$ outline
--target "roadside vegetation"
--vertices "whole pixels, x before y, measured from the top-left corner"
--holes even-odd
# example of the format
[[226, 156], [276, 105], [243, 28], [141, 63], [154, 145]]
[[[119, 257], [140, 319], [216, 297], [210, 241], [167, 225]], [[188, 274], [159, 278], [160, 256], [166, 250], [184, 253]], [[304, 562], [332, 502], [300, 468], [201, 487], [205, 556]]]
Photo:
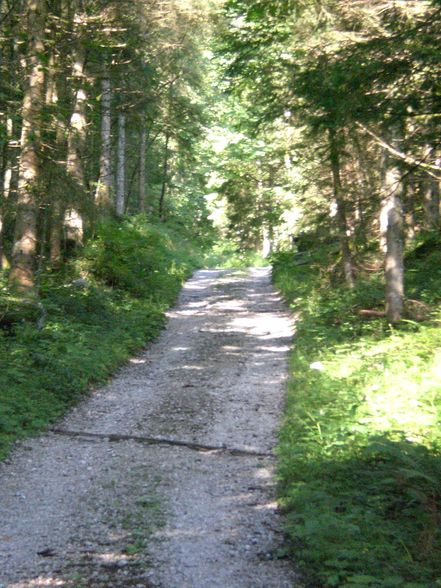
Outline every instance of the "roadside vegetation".
[[441, 585], [441, 431], [439, 427], [441, 411], [441, 297], [441, 251], [439, 234], [427, 234], [414, 244], [406, 256], [406, 284], [409, 297], [405, 320], [393, 327], [381, 315], [384, 310], [384, 286], [379, 272], [366, 273], [358, 278], [356, 289], [348, 290], [329, 269], [335, 267], [336, 253], [324, 246], [304, 252], [286, 252], [274, 256], [274, 281], [298, 316], [294, 348], [290, 360], [290, 377], [285, 419], [280, 433], [279, 452], [280, 499], [285, 513], [290, 555], [303, 570], [311, 586], [434, 588]]
[[154, 337], [164, 324], [164, 313], [193, 269], [203, 264], [203, 251], [214, 235], [205, 198], [207, 167], [210, 155], [205, 143], [206, 128], [210, 125], [210, 65], [205, 53], [211, 30], [209, 5], [204, 2], [166, 2], [113, 0], [104, 3], [91, 0], [5, 0], [0, 3], [0, 456], [4, 458], [14, 439], [43, 430], [88, 390], [103, 381], [133, 353]]
[[434, 588], [441, 586], [440, 494], [441, 287], [440, 0], [161, 0], [1, 0], [0, 15], [0, 459], [16, 439], [46, 428], [68, 407], [158, 333], [184, 279], [198, 266], [237, 267], [268, 264], [257, 251], [286, 251], [273, 255], [275, 282], [299, 316], [286, 418], [280, 438], [280, 488], [294, 560], [315, 573], [312, 586]]
[[268, 266], [270, 264], [269, 260], [262, 256], [262, 254], [253, 250], [242, 250], [232, 241], [222, 239], [215, 243], [205, 256], [204, 263], [205, 267], [228, 268], [237, 268], [260, 267]]
[[441, 439], [439, 426], [441, 402], [440, 146], [440, 1], [337, 0], [225, 0], [225, 21], [219, 43], [235, 114], [237, 135], [226, 148], [228, 180], [223, 187], [229, 221], [234, 221], [233, 235], [244, 244], [256, 242], [266, 235], [275, 242], [274, 281], [299, 316], [293, 354], [285, 420], [280, 434], [279, 455], [280, 497], [285, 512], [289, 554], [303, 570], [306, 584], [312, 587], [435, 588], [441, 585]]
[[195, 253], [196, 245], [172, 230], [148, 224], [142, 215], [119, 223], [110, 221], [102, 224], [78, 258], [72, 258], [61, 272], [48, 269], [39, 276], [39, 301], [19, 298], [9, 290], [4, 282], [0, 294], [0, 458], [4, 457], [14, 440], [46, 428], [92, 387], [106, 380], [125, 360], [158, 334], [165, 322], [164, 312], [174, 301], [182, 283], [201, 262], [201, 255]]

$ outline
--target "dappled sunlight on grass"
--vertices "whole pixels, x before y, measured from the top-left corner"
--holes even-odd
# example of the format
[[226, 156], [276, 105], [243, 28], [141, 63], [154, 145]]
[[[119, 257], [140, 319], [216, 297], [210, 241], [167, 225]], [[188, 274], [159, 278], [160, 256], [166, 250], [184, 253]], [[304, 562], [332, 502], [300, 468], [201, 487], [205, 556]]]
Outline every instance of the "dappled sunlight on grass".
[[413, 588], [436, 587], [441, 579], [441, 562], [438, 555], [441, 547], [440, 513], [441, 507], [441, 432], [439, 426], [441, 411], [441, 331], [436, 322], [418, 323], [408, 321], [392, 330], [382, 318], [365, 322], [357, 316], [357, 309], [375, 306], [376, 290], [361, 286], [354, 293], [336, 286], [332, 289], [323, 287], [323, 279], [314, 267], [284, 264], [276, 267], [276, 283], [302, 312], [290, 365], [292, 376], [289, 386], [286, 418], [280, 435], [279, 454], [280, 491], [294, 554], [308, 569], [316, 571], [318, 583], [324, 586], [359, 586]]
[[251, 251], [241, 251], [240, 249], [235, 243], [227, 241], [221, 241], [214, 245], [206, 257], [205, 262], [205, 267], [228, 268], [237, 268], [260, 267], [264, 267], [268, 265], [268, 261], [259, 252]]
[[[0, 294], [0, 458], [4, 457], [14, 440], [43, 429], [60, 416], [93, 385], [106, 380], [115, 369], [160, 332], [165, 322], [164, 312], [174, 301], [184, 281], [197, 263], [192, 249], [163, 227], [155, 227], [135, 217], [120, 224], [110, 221], [97, 228], [96, 238], [89, 241], [81, 256], [64, 268], [64, 275], [48, 271], [40, 275], [40, 300], [38, 305], [13, 304], [5, 285]], [[208, 270], [198, 287], [204, 288], [213, 273]], [[77, 286], [74, 279], [83, 274], [88, 276], [83, 285]], [[133, 358], [131, 364], [144, 363], [143, 359]]]

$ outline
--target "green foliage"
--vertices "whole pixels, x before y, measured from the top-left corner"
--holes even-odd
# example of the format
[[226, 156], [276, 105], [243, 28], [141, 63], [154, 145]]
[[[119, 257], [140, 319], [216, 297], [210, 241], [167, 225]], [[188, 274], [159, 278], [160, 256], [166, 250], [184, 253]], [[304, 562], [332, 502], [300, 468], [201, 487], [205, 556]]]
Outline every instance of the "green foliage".
[[434, 304], [439, 303], [441, 295], [441, 253], [441, 236], [439, 231], [427, 232], [420, 233], [412, 248], [406, 255], [405, 262], [408, 268], [406, 283], [409, 298], [417, 299], [429, 304]]
[[139, 216], [124, 220], [122, 223], [108, 222], [98, 228], [96, 238], [86, 248], [80, 263], [81, 269], [108, 286], [125, 290], [134, 296], [147, 297], [157, 301], [166, 300], [169, 304], [174, 300], [183, 279], [198, 262], [189, 243], [176, 240], [176, 236], [165, 228], [148, 225], [143, 217]]
[[204, 262], [205, 267], [230, 268], [262, 267], [268, 265], [269, 261], [263, 257], [258, 252], [246, 250], [240, 250], [236, 244], [229, 241], [220, 241], [214, 244], [206, 256]]
[[[285, 420], [280, 434], [279, 451], [280, 496], [286, 517], [286, 527], [294, 559], [302, 567], [314, 586], [435, 587], [441, 583], [440, 481], [441, 477], [441, 435], [438, 425], [441, 412], [441, 332], [438, 314], [431, 322], [419, 323], [408, 321], [398, 330], [389, 328], [384, 319], [362, 320], [357, 313], [360, 309], [380, 306], [382, 296], [382, 284], [376, 275], [359, 284], [353, 293], [336, 286], [330, 287], [326, 250], [313, 253], [288, 253], [276, 255], [274, 261], [274, 280], [294, 309], [301, 311], [290, 366], [292, 376], [289, 386]], [[420, 256], [418, 265], [409, 263], [409, 279], [415, 285], [425, 277], [423, 259], [436, 254], [431, 247], [422, 254], [421, 245], [412, 254]], [[432, 281], [425, 290], [426, 299], [437, 297], [428, 290]]]
[[[164, 311], [173, 302], [182, 282], [196, 265], [197, 261], [189, 246], [164, 229], [148, 226], [140, 217], [119, 224], [111, 223], [101, 226], [95, 240], [90, 242], [81, 258], [73, 262], [63, 279], [59, 274], [46, 274], [42, 276], [40, 305], [24, 305], [10, 296], [5, 286], [0, 292], [0, 457], [4, 457], [12, 442], [17, 438], [37, 432], [50, 424], [85, 393], [90, 386], [105, 381], [117, 367], [139, 348], [158, 334], [164, 323]], [[85, 283], [75, 282], [75, 267], [90, 272]]]

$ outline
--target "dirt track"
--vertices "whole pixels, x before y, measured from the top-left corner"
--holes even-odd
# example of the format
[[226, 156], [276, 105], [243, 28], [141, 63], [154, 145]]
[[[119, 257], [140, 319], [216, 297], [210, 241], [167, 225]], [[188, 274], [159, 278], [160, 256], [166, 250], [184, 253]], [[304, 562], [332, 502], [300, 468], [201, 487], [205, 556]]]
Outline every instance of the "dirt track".
[[175, 308], [169, 314], [168, 327], [154, 344], [124, 367], [106, 388], [98, 390], [60, 423], [57, 431], [22, 444], [0, 468], [0, 585], [16, 588], [35, 586], [198, 588], [280, 588], [298, 586], [291, 564], [276, 557], [281, 541], [280, 522], [274, 501], [273, 450], [282, 403], [287, 354], [292, 333], [291, 319], [271, 286], [268, 270], [258, 269], [248, 272], [209, 270], [198, 271], [185, 287]]

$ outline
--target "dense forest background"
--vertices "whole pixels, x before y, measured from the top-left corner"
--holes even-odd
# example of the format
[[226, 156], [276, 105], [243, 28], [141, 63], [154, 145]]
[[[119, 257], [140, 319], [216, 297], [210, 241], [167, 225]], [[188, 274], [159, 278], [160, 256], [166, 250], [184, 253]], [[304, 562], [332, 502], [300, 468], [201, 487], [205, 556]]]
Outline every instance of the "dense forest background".
[[357, 259], [371, 249], [375, 265], [378, 246], [385, 253], [386, 313], [391, 323], [401, 319], [404, 304], [403, 247], [424, 231], [439, 229], [439, 40], [438, 3], [422, 1], [302, 2], [160, 2], [42, 2], [2, 3], [1, 221], [0, 231], [2, 266], [9, 269], [9, 283], [23, 292], [36, 289], [36, 271], [62, 264], [63, 258], [88, 240], [102, 219], [144, 213], [151, 220], [172, 221], [200, 236], [211, 231], [206, 195], [212, 192], [223, 215], [223, 230], [244, 249], [279, 247], [291, 238], [305, 246], [330, 239], [339, 245], [344, 279], [351, 289], [357, 280]]
[[238, 265], [261, 262], [255, 252], [271, 257], [274, 281], [300, 315], [285, 424], [280, 439], [280, 496], [286, 510], [289, 544], [285, 552], [317, 574], [313, 585], [435, 587], [441, 584], [439, 552], [441, 517], [439, 314], [441, 283], [440, 186], [441, 176], [441, 2], [432, 0], [0, 0], [0, 453], [4, 454], [15, 437], [34, 432], [55, 419], [91, 384], [104, 380], [121, 361], [160, 330], [165, 308], [173, 302], [183, 280], [197, 267], [206, 264]]

